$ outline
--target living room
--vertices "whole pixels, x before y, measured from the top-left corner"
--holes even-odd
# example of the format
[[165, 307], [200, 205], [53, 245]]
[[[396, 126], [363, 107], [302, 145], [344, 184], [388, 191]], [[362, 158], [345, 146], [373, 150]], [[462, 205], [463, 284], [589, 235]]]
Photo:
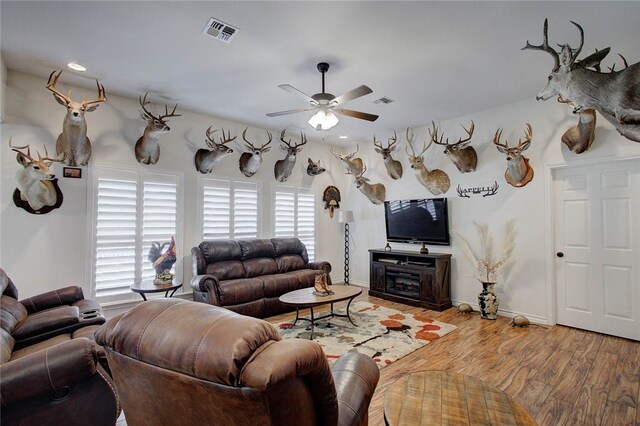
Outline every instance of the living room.
[[[96, 261], [98, 249], [109, 246], [98, 237], [100, 180], [123, 179], [134, 183], [136, 205], [141, 212], [147, 183], [171, 185], [174, 210], [161, 243], [174, 235], [177, 257], [174, 273], [183, 285], [173, 296], [191, 300], [192, 248], [207, 239], [298, 237], [305, 243], [311, 261], [329, 261], [334, 285], [344, 282], [345, 224], [338, 221], [340, 212], [352, 211], [354, 220], [349, 223], [349, 284], [368, 290], [370, 285], [370, 249], [383, 249], [387, 243], [384, 205], [375, 205], [355, 186], [353, 177], [330, 151], [356, 152], [367, 168], [365, 177], [386, 187], [386, 200], [447, 198], [451, 245], [428, 245], [429, 252], [451, 254], [450, 298], [453, 305], [469, 304], [477, 311], [481, 286], [456, 234], [479, 246], [475, 223], [486, 223], [499, 246], [506, 223], [513, 221], [517, 233], [510, 263], [496, 282], [502, 321], [521, 314], [540, 326], [572, 325], [559, 321], [563, 279], [571, 285], [564, 294], [588, 292], [578, 281], [590, 275], [578, 266], [595, 262], [593, 258], [572, 257], [561, 236], [584, 235], [577, 218], [561, 215], [560, 184], [579, 184], [571, 177], [593, 171], [630, 171], [629, 218], [619, 209], [602, 213], [603, 227], [628, 221], [634, 226], [615, 228], [613, 245], [633, 247], [629, 266], [598, 259], [599, 269], [616, 264], [607, 307], [637, 335], [601, 329], [598, 323], [584, 328], [637, 341], [640, 321], [640, 231], [637, 223], [640, 144], [623, 136], [599, 114], [591, 147], [578, 155], [561, 142], [564, 133], [579, 121], [568, 106], [550, 99], [545, 102], [535, 100], [553, 66], [548, 54], [519, 49], [542, 41], [545, 17], [549, 19], [549, 45], [580, 42], [576, 21], [584, 30], [583, 58], [597, 49], [612, 47], [601, 68], [624, 68], [621, 53], [630, 66], [638, 62], [640, 51], [633, 29], [640, 16], [640, 6], [634, 2], [511, 3], [377, 2], [241, 2], [190, 3], [168, 2], [148, 4], [96, 2], [1, 2], [2, 42], [0, 231], [0, 263], [25, 298], [73, 284], [81, 285], [86, 298], [99, 301], [108, 319], [137, 305], [143, 300], [129, 289], [135, 280], [154, 276], [145, 250], [155, 234], [145, 234], [143, 216], [136, 216], [121, 229], [135, 240], [133, 266], [117, 278]], [[52, 164], [64, 200], [58, 208], [37, 215], [15, 205], [16, 173], [21, 167], [8, 145], [25, 146], [53, 158], [65, 113], [46, 85], [53, 70], [64, 70], [57, 81], [57, 89], [74, 100], [99, 98], [96, 80], [105, 88], [107, 101], [85, 115], [92, 153], [86, 165]], [[461, 173], [436, 143], [423, 156], [428, 169], [443, 169], [451, 180], [447, 192], [437, 196], [419, 182], [408, 160], [407, 127], [414, 131], [416, 151], [429, 139], [432, 119], [443, 136], [454, 142], [474, 123], [472, 142], [479, 158], [474, 172]], [[324, 77], [327, 91], [339, 95], [365, 83], [374, 92], [348, 103], [346, 107], [380, 116], [374, 123], [339, 114], [340, 124], [328, 131], [317, 131], [306, 123], [312, 111], [267, 118], [267, 113], [305, 107], [304, 101], [278, 88], [284, 82], [308, 94], [319, 92]], [[534, 171], [532, 180], [518, 187], [506, 182], [506, 158], [492, 143], [499, 128], [512, 146], [525, 136], [526, 122], [532, 125], [531, 144], [524, 153]], [[161, 152], [156, 165], [138, 162], [134, 146], [145, 130], [141, 102], [147, 91], [151, 114], [176, 112], [166, 120], [171, 129], [159, 137]], [[215, 195], [220, 192], [249, 197], [244, 211], [256, 220], [247, 227], [227, 211], [227, 224], [216, 227]], [[206, 174], [197, 171], [193, 159], [199, 149], [207, 149], [207, 128], [215, 143], [229, 135], [231, 152]], [[242, 133], [257, 148], [273, 138], [258, 170], [250, 177], [239, 171], [239, 156], [247, 149]], [[373, 143], [374, 135], [385, 143], [397, 134], [394, 156], [405, 169], [401, 179], [391, 179]], [[280, 138], [302, 147], [289, 177], [280, 183], [274, 175], [275, 162], [286, 157]], [[201, 32], [212, 16], [239, 29], [229, 45]], [[322, 196], [329, 185], [338, 188], [342, 200], [331, 218]], [[418, 252], [421, 245], [390, 242], [391, 252]], [[307, 173], [308, 158], [327, 170], [313, 177]], [[72, 60], [88, 66], [85, 74], [66, 68]], [[325, 61], [331, 66], [322, 77], [315, 64]], [[79, 178], [67, 177], [62, 167], [81, 171]], [[495, 184], [498, 191], [486, 197], [478, 192]], [[318, 37], [317, 21], [328, 29]], [[633, 410], [639, 410], [636, 384]], [[394, 103], [373, 102], [388, 96]]]

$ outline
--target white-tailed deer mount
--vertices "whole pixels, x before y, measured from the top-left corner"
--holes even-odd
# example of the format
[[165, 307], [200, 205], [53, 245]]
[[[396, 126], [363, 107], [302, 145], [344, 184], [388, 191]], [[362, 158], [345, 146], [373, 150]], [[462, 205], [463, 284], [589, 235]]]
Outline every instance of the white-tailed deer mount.
[[222, 135], [220, 138], [220, 142], [216, 142], [213, 138], [213, 133], [217, 130], [212, 130], [213, 125], [207, 129], [206, 134], [207, 140], [205, 141], [210, 150], [204, 149], [198, 149], [194, 157], [195, 167], [199, 172], [204, 174], [211, 173], [215, 166], [225, 157], [234, 152], [233, 150], [225, 145], [236, 139], [237, 136], [231, 137], [230, 135], [230, 131], [225, 135], [224, 127], [222, 130]]
[[[433, 139], [427, 144], [425, 140], [422, 151], [417, 155], [413, 144], [414, 136], [413, 131], [408, 127], [406, 133], [407, 143], [406, 150], [411, 167], [413, 170], [418, 181], [430, 191], [434, 195], [439, 195], [447, 192], [450, 187], [450, 180], [448, 175], [443, 171], [439, 169], [428, 170], [424, 164], [422, 156], [429, 148], [433, 142]], [[408, 148], [412, 149], [410, 154]]]
[[139, 97], [139, 102], [142, 109], [140, 112], [142, 119], [147, 122], [143, 135], [137, 141], [135, 147], [135, 157], [138, 162], [144, 164], [156, 164], [160, 155], [159, 138], [161, 134], [168, 132], [170, 128], [167, 124], [166, 120], [171, 117], [177, 117], [181, 114], [175, 114], [177, 103], [170, 114], [168, 111], [168, 105], [165, 104], [165, 115], [155, 116], [145, 108], [150, 102], [146, 100], [148, 92], [143, 97]]
[[359, 174], [355, 175], [355, 182], [356, 186], [373, 204], [377, 205], [381, 204], [385, 201], [386, 195], [386, 189], [384, 185], [380, 183], [371, 184], [369, 179], [364, 177], [364, 173], [366, 172], [366, 165], [364, 165], [362, 170]]
[[[579, 120], [577, 125], [570, 128], [565, 132], [561, 138], [561, 140], [569, 149], [577, 154], [581, 154], [589, 149], [595, 138], [596, 114], [594, 109], [586, 109], [579, 112]], [[571, 107], [571, 101], [565, 100], [560, 96], [558, 98], [558, 102], [569, 104]]]
[[373, 140], [376, 152], [382, 155], [384, 164], [388, 174], [392, 179], [396, 180], [402, 177], [403, 173], [403, 169], [402, 165], [399, 161], [392, 158], [391, 152], [395, 150], [397, 141], [397, 135], [394, 130], [394, 136], [388, 139], [387, 147], [383, 147], [381, 142], [377, 140], [374, 134]]
[[308, 142], [303, 132], [300, 132], [301, 141], [292, 145], [291, 139], [285, 141], [286, 128], [281, 133], [280, 140], [285, 145], [280, 145], [281, 149], [285, 150], [287, 153], [284, 159], [276, 161], [274, 168], [275, 179], [279, 182], [285, 182], [291, 174], [296, 161], [296, 154], [301, 151], [303, 146]]
[[502, 133], [502, 129], [498, 129], [494, 137], [493, 142], [500, 153], [506, 154], [506, 159], [508, 164], [508, 168], [505, 172], [505, 180], [511, 185], [515, 187], [523, 187], [533, 179], [534, 173], [533, 168], [529, 165], [529, 160], [522, 155], [522, 152], [528, 149], [531, 143], [532, 137], [532, 130], [531, 126], [528, 122], [525, 129], [525, 140], [519, 139], [518, 144], [514, 147], [509, 147], [507, 139], [504, 144], [500, 143]]
[[454, 164], [462, 174], [475, 171], [477, 164], [478, 157], [474, 147], [470, 146], [471, 140], [474, 130], [474, 122], [472, 121], [469, 129], [462, 126], [467, 134], [467, 138], [463, 139], [459, 138], [458, 142], [451, 144], [448, 143], [448, 138], [443, 143], [444, 133], [443, 133], [438, 140], [438, 128], [432, 120], [432, 127], [429, 131], [432, 141], [437, 144], [445, 146], [444, 153]]
[[30, 213], [39, 214], [46, 213], [58, 207], [62, 204], [62, 194], [57, 184], [57, 180], [49, 168], [53, 162], [61, 162], [63, 159], [50, 159], [45, 145], [45, 157], [42, 157], [38, 151], [38, 158], [36, 161], [31, 155], [29, 145], [23, 146], [13, 146], [10, 138], [9, 143], [10, 148], [17, 153], [17, 162], [22, 166], [15, 176], [17, 187], [16, 192], [14, 192], [14, 203]]
[[361, 158], [353, 158], [359, 150], [359, 145], [358, 143], [354, 152], [343, 154], [334, 151], [333, 147], [330, 148], [330, 152], [337, 158], [342, 162], [345, 169], [345, 174], [351, 174], [355, 175], [360, 174], [363, 168], [363, 162]]
[[247, 140], [246, 134], [248, 127], [243, 131], [242, 137], [245, 142], [245, 146], [250, 152], [243, 152], [240, 157], [239, 162], [239, 169], [245, 176], [250, 177], [256, 173], [262, 165], [263, 159], [262, 155], [270, 150], [269, 144], [272, 142], [272, 134], [267, 131], [268, 141], [267, 143], [257, 147], [251, 142]]
[[70, 166], [86, 166], [91, 156], [91, 146], [89, 138], [87, 136], [87, 126], [85, 118], [85, 112], [90, 112], [95, 110], [99, 106], [98, 103], [107, 101], [104, 87], [96, 80], [98, 95], [96, 99], [88, 101], [83, 99], [83, 102], [75, 102], [70, 99], [71, 90], [66, 96], [55, 87], [61, 74], [62, 70], [57, 74], [55, 69], [50, 75], [46, 88], [52, 92], [56, 101], [67, 108], [67, 113], [64, 119], [62, 133], [58, 136], [56, 144], [56, 152], [58, 156], [64, 154], [64, 163]]
[[313, 162], [312, 158], [308, 158], [307, 174], [310, 176], [315, 176], [320, 174], [326, 171], [326, 169], [320, 165], [320, 160], [316, 161], [318, 162]]
[[618, 130], [621, 135], [630, 140], [640, 142], [640, 61], [617, 72], [603, 73], [596, 70], [587, 69], [595, 62], [599, 62], [608, 50], [599, 51], [580, 61], [577, 60], [583, 46], [584, 38], [584, 31], [580, 25], [571, 21], [578, 29], [580, 33], [580, 46], [574, 50], [569, 44], [562, 45], [559, 53], [548, 44], [548, 22], [545, 18], [543, 30], [543, 43], [539, 45], [531, 45], [528, 41], [523, 49], [547, 51], [554, 59], [554, 68], [549, 76], [547, 85], [538, 93], [536, 100], [546, 100], [558, 95], [574, 104], [574, 113], [579, 113], [588, 109], [593, 109], [597, 111]]

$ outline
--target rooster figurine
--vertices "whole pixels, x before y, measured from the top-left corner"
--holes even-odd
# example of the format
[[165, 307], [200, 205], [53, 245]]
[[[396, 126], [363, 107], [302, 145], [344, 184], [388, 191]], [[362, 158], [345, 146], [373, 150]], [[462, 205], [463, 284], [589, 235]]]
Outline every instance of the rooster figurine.
[[[166, 242], [162, 244], [158, 242], [153, 242], [148, 254], [148, 260], [151, 261], [156, 272], [156, 277], [153, 283], [157, 285], [171, 283], [174, 277], [170, 271], [177, 259], [174, 237], [172, 235], [170, 243]], [[162, 251], [166, 245], [168, 247], [164, 252]]]

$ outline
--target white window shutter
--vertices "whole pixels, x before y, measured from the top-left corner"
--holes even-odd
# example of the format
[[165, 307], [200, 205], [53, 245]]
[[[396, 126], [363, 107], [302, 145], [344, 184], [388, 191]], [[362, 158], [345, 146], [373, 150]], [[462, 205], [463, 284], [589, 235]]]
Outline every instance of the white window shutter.
[[217, 179], [201, 179], [202, 195], [202, 240], [229, 239], [242, 239], [257, 238], [259, 222], [259, 199], [258, 184], [253, 182], [245, 182]]
[[257, 238], [258, 234], [258, 189], [256, 183], [240, 182], [233, 182], [234, 186], [233, 195], [233, 239], [242, 239]]
[[309, 260], [311, 263], [315, 258], [315, 204], [314, 195], [311, 193], [305, 193], [299, 192], [297, 200], [297, 236], [305, 245], [307, 249]]
[[291, 237], [295, 236], [295, 193], [293, 189], [285, 188], [276, 188], [275, 195], [275, 210], [274, 214], [275, 220], [275, 237]]
[[311, 190], [304, 188], [297, 188], [281, 186], [276, 186], [274, 192], [274, 232], [276, 237], [297, 237], [305, 244], [310, 261], [314, 261], [315, 257], [315, 198]]

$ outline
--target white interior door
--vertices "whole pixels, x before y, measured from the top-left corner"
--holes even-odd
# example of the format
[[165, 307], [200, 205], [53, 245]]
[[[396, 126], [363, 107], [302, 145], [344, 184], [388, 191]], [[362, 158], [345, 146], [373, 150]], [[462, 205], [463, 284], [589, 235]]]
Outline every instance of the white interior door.
[[574, 327], [633, 339], [640, 340], [640, 160], [634, 159], [581, 167], [569, 167], [556, 171], [554, 181], [555, 197], [554, 201], [555, 227], [557, 323]]

